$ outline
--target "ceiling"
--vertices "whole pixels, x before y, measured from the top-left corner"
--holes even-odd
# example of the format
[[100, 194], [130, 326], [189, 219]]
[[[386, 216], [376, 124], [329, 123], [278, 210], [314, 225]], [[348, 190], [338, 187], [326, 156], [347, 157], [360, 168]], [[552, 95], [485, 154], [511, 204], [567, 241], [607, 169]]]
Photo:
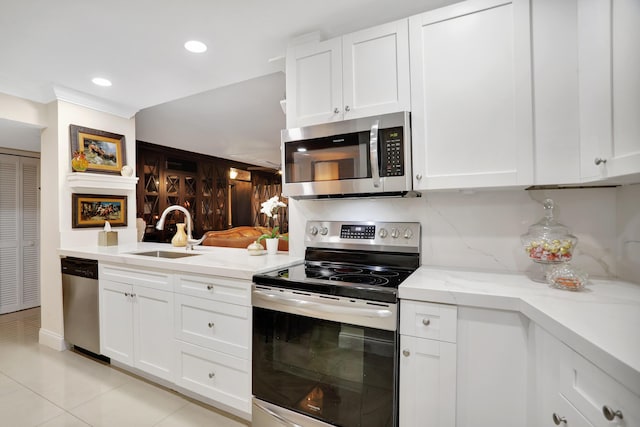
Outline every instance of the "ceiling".
[[[136, 115], [136, 138], [145, 141], [266, 166], [279, 163], [279, 130], [285, 127], [285, 117], [279, 105], [285, 94], [284, 57], [287, 45], [297, 37], [316, 32], [325, 39], [390, 21], [455, 2], [456, 0], [319, 0], [315, 1], [287, 0], [134, 0], [114, 0], [107, 2], [92, 0], [0, 0], [0, 92], [43, 103], [54, 101], [59, 90], [78, 92], [120, 107]], [[207, 53], [190, 54], [183, 47], [184, 42], [193, 38], [208, 44]], [[107, 88], [94, 85], [90, 80], [97, 76], [108, 78], [114, 84]], [[7, 123], [0, 125], [0, 132], [7, 132]]]

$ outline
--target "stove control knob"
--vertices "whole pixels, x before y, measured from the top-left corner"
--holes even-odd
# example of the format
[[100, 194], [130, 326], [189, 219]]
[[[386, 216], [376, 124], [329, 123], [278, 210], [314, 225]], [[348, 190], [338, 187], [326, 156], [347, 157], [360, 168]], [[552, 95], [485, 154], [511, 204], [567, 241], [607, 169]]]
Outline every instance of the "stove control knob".
[[328, 232], [328, 228], [323, 226], [323, 227], [320, 228], [320, 234], [324, 236], [327, 235]]
[[404, 233], [404, 238], [407, 239], [411, 239], [413, 236], [413, 231], [411, 229], [407, 228]]
[[379, 232], [379, 236], [382, 238], [386, 238], [388, 236], [388, 232], [385, 228], [381, 228]]
[[318, 231], [318, 228], [316, 226], [312, 226], [311, 228], [310, 226], [309, 233], [313, 236], [317, 235]]
[[392, 228], [391, 233], [391, 237], [395, 239], [399, 237], [400, 235], [400, 231], [396, 228]]

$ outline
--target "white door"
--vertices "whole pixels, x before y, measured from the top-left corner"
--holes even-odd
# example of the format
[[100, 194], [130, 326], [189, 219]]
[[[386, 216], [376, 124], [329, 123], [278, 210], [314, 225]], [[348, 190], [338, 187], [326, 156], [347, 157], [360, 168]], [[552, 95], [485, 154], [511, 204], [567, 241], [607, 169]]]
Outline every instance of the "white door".
[[133, 288], [134, 334], [134, 345], [135, 359], [134, 366], [151, 374], [170, 381], [174, 381], [173, 374], [174, 357], [173, 346], [173, 292], [136, 286]]
[[343, 72], [343, 103], [344, 119], [350, 119], [401, 111], [408, 111], [410, 107], [409, 48], [408, 29], [408, 20], [404, 19], [346, 35], [342, 38]]
[[343, 119], [342, 100], [342, 69], [341, 38], [336, 38], [331, 40], [291, 47], [287, 53], [286, 66], [287, 128], [292, 128]]
[[578, 5], [579, 76], [581, 155], [581, 178], [587, 181], [597, 179], [640, 173], [640, 88], [640, 4], [637, 0], [579, 0]]
[[400, 374], [400, 389], [399, 426], [404, 427], [427, 426], [454, 427], [456, 418], [456, 344], [401, 335]]
[[7, 155], [0, 155], [0, 314], [40, 306], [39, 277], [39, 159], [29, 158]]
[[484, 0], [470, 0], [432, 11], [410, 18], [410, 30], [413, 146], [414, 162], [414, 189], [425, 189], [490, 187], [529, 185], [533, 182], [533, 149], [529, 2], [525, 0], [502, 1]]
[[99, 283], [100, 289], [99, 297], [100, 299], [100, 330], [101, 354], [105, 355], [115, 360], [130, 366], [134, 366], [133, 347], [133, 320], [132, 289], [131, 285], [101, 279]]

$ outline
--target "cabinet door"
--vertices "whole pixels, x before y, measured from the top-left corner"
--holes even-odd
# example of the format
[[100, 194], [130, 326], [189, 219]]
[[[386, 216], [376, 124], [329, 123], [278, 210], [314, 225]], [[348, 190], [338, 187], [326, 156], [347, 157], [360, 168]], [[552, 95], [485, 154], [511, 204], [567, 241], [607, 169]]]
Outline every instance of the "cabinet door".
[[578, 0], [579, 71], [579, 96], [581, 147], [581, 174], [584, 181], [640, 173], [640, 78], [640, 49], [637, 44], [640, 37], [640, 3], [636, 0]]
[[408, 111], [410, 107], [409, 46], [408, 39], [408, 21], [405, 19], [346, 35], [342, 38], [343, 72], [343, 102], [344, 118], [348, 119], [401, 111]]
[[321, 42], [291, 47], [287, 53], [286, 65], [287, 119], [287, 128], [293, 128], [313, 124], [339, 120], [343, 119], [342, 102], [342, 72], [341, 37]]
[[101, 353], [115, 360], [130, 366], [134, 366], [133, 347], [133, 327], [132, 292], [130, 285], [101, 279], [99, 284], [100, 288], [99, 298], [100, 304], [100, 331]]
[[173, 293], [171, 292], [137, 286], [133, 287], [135, 367], [161, 378], [173, 381]]
[[455, 427], [456, 401], [456, 344], [401, 335], [400, 376], [400, 396], [399, 423], [401, 427], [413, 427], [417, 426], [432, 427]]
[[533, 153], [530, 25], [529, 1], [525, 0], [502, 1], [484, 0], [471, 0], [411, 17], [410, 28], [414, 189], [428, 189], [494, 187], [532, 184], [533, 178]]

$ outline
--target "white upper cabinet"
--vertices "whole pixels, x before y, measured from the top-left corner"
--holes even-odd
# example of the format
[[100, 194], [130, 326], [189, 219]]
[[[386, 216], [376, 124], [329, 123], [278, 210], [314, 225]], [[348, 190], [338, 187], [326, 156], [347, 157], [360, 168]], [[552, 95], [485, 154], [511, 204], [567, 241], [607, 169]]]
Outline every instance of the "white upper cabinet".
[[406, 19], [364, 30], [326, 41], [309, 43], [290, 47], [287, 53], [286, 67], [287, 117], [287, 127], [291, 128], [386, 113], [409, 110], [410, 106], [408, 28]]
[[640, 67], [640, 2], [636, 0], [535, 0], [532, 5], [534, 76], [535, 86], [536, 184], [573, 184], [585, 182], [596, 183], [640, 173]]
[[578, 29], [580, 132], [581, 139], [580, 152], [582, 181], [588, 181], [640, 173], [640, 2], [636, 0], [578, 0]]
[[491, 0], [471, 0], [411, 17], [409, 21], [410, 41], [414, 190], [436, 189], [521, 186], [533, 184], [533, 154], [530, 10], [528, 0], [499, 1]]

